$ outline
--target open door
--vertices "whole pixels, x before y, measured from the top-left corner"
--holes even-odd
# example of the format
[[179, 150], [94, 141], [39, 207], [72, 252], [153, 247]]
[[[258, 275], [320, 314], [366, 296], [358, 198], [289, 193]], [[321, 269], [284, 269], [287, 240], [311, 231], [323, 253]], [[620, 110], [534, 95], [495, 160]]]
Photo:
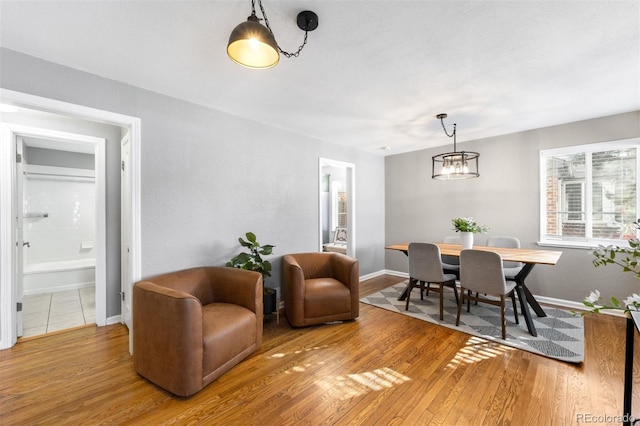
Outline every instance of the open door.
[[23, 336], [24, 325], [23, 320], [23, 310], [22, 310], [24, 295], [23, 275], [24, 263], [24, 247], [30, 244], [24, 241], [23, 224], [24, 219], [23, 208], [23, 193], [24, 189], [23, 184], [24, 168], [23, 164], [24, 152], [24, 142], [21, 136], [16, 136], [16, 198], [15, 205], [16, 221], [15, 274], [16, 284], [15, 288], [16, 294], [16, 305], [17, 309], [16, 316], [16, 336], [19, 337]]
[[131, 249], [131, 177], [130, 156], [131, 152], [130, 133], [127, 131], [121, 142], [121, 246], [121, 321], [128, 327], [131, 341], [132, 333], [132, 292]]

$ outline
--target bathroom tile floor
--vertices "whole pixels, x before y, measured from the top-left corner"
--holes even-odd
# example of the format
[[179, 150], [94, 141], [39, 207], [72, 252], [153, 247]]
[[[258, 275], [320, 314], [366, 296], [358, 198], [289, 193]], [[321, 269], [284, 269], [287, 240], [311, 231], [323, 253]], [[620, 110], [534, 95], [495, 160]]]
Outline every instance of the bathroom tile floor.
[[87, 287], [80, 289], [24, 296], [23, 305], [23, 337], [29, 337], [49, 333], [60, 330], [88, 324], [95, 323], [95, 287]]

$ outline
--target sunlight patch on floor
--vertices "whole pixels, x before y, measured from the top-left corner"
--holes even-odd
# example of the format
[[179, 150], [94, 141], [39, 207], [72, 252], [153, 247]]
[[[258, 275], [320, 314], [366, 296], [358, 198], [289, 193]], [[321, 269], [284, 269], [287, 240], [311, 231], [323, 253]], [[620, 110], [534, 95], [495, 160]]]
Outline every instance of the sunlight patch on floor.
[[385, 367], [376, 370], [355, 374], [341, 375], [317, 381], [316, 384], [323, 388], [329, 395], [344, 400], [348, 399], [374, 391], [381, 391], [411, 380], [410, 378], [399, 373], [389, 368]]
[[[372, 371], [368, 371], [361, 373], [350, 374], [334, 376], [326, 376], [316, 382], [317, 385], [324, 389], [329, 397], [344, 400], [373, 391], [383, 391], [411, 380], [412, 379], [399, 373], [387, 367], [383, 367]], [[283, 371], [284, 374], [294, 374], [309, 373], [316, 367], [325, 365], [325, 360], [310, 362], [300, 362]], [[281, 359], [289, 356], [302, 354], [326, 349], [337, 344], [332, 344], [299, 349], [288, 352], [279, 352], [266, 356], [266, 359]]]
[[459, 350], [447, 366], [447, 368], [455, 369], [462, 364], [470, 364], [482, 361], [490, 358], [494, 358], [498, 356], [518, 349], [507, 346], [491, 341], [474, 336], [471, 336], [464, 347]]
[[[289, 355], [299, 354], [312, 351], [318, 350], [325, 349], [329, 347], [329, 345], [324, 345], [322, 346], [317, 346], [309, 348], [301, 349], [293, 351], [288, 353], [284, 353], [282, 352], [273, 354], [266, 357], [268, 359], [272, 358], [276, 358], [279, 359]], [[335, 343], [334, 345], [331, 346], [335, 346]]]

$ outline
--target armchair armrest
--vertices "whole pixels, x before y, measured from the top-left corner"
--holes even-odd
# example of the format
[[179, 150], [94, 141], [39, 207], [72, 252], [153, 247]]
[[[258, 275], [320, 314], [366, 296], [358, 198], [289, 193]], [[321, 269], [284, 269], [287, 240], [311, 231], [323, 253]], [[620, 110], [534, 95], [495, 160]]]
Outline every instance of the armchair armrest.
[[[337, 279], [342, 282], [351, 289], [353, 289], [355, 285], [359, 284], [359, 265], [358, 260], [347, 256], [333, 256], [332, 260], [333, 264], [333, 273], [336, 278]], [[359, 288], [357, 285], [355, 289]]]
[[142, 281], [135, 284], [133, 290], [133, 336], [134, 364], [136, 371], [158, 385], [179, 395], [187, 395], [202, 387], [203, 331], [202, 306], [197, 298], [185, 292], [161, 286], [149, 281]]
[[295, 256], [289, 255], [284, 255], [282, 261], [283, 274], [282, 279], [282, 295], [285, 307], [285, 311], [290, 322], [301, 323], [304, 321], [304, 305], [303, 305], [305, 290], [305, 274], [301, 266]]

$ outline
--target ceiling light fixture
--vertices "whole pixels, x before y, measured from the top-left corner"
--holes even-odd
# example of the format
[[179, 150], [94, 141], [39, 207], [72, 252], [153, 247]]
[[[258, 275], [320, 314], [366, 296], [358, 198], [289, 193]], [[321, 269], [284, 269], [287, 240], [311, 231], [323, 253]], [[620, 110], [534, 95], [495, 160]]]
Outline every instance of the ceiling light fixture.
[[314, 12], [308, 11], [300, 12], [297, 17], [297, 26], [305, 32], [303, 43], [296, 52], [290, 53], [283, 50], [278, 45], [261, 2], [257, 1], [266, 27], [259, 23], [261, 19], [257, 17], [255, 7], [255, 0], [251, 1], [252, 11], [246, 22], [242, 23], [235, 27], [230, 36], [227, 48], [228, 55], [234, 62], [247, 67], [257, 69], [271, 68], [279, 62], [281, 52], [286, 58], [298, 57], [301, 51], [306, 44], [308, 32], [315, 30], [318, 26], [318, 17]]
[[432, 178], [440, 180], [454, 180], [475, 178], [479, 177], [478, 168], [478, 159], [480, 154], [476, 152], [464, 151], [457, 152], [456, 139], [456, 123], [453, 124], [453, 130], [452, 135], [448, 133], [442, 119], [447, 118], [447, 113], [437, 114], [436, 118], [441, 120], [442, 127], [446, 135], [454, 138], [454, 151], [441, 154], [432, 157]]

